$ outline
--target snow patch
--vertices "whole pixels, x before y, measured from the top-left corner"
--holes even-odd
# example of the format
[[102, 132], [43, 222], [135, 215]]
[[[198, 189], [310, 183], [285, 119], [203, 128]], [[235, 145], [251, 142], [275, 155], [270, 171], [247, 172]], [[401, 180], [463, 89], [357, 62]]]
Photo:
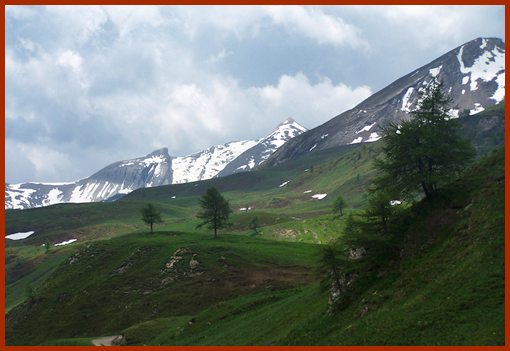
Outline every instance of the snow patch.
[[470, 110], [470, 115], [472, 115], [476, 114], [485, 110], [481, 105], [480, 103], [474, 103], [475, 108]]
[[370, 134], [369, 139], [368, 139], [364, 142], [374, 142], [380, 139], [381, 139], [381, 135], [380, 137], [376, 132]]
[[317, 143], [313, 145], [309, 150], [310, 151], [314, 150], [317, 146]]
[[364, 139], [361, 137], [357, 137], [359, 138], [355, 138], [350, 144], [362, 143], [360, 142]]
[[7, 235], [5, 239], [18, 240], [24, 239], [30, 236], [36, 232], [34, 231], [29, 231], [27, 232], [19, 232]]
[[249, 140], [247, 141], [238, 141], [220, 145], [213, 146], [208, 149], [198, 153], [183, 157], [177, 157], [172, 160], [173, 184], [177, 184], [213, 178], [220, 172], [233, 160], [247, 150], [258, 144], [260, 140]]
[[321, 134], [321, 139], [323, 139], [329, 136], [329, 134], [323, 134], [322, 136]]
[[503, 71], [499, 73], [498, 74], [496, 80], [497, 86], [498, 86], [496, 90], [492, 96], [491, 95], [491, 99], [495, 100], [497, 104], [498, 103], [505, 99], [505, 72]]
[[402, 202], [399, 200], [391, 200], [390, 203], [391, 206], [400, 205]]
[[442, 66], [441, 64], [439, 67], [433, 68], [429, 70], [429, 74], [434, 78], [437, 77], [441, 70]]
[[285, 186], [291, 181], [289, 180], [290, 181], [286, 181], [278, 186], [280, 187], [280, 188]]
[[311, 190], [307, 190], [302, 193], [310, 193], [313, 191]]
[[72, 239], [65, 241], [64, 241], [53, 245], [56, 246], [62, 246], [70, 244], [77, 241], [77, 239]]
[[120, 194], [128, 194], [133, 191], [132, 190], [131, 188], [122, 188], [117, 192]]
[[54, 188], [48, 192], [46, 199], [43, 202], [43, 206], [46, 206], [54, 204], [61, 203], [62, 201], [62, 197], [63, 193], [60, 189], [56, 188]]
[[365, 126], [361, 129], [355, 132], [355, 134], [358, 134], [364, 131], [368, 131], [377, 123], [375, 122], [370, 125], [366, 126]]
[[457, 109], [450, 109], [447, 113], [450, 118], [452, 119], [459, 118], [459, 110]]
[[410, 112], [411, 112], [410, 108], [411, 104], [409, 101], [410, 98], [414, 90], [413, 86], [412, 88], [411, 86], [406, 92], [402, 100], [402, 102], [401, 111]]
[[469, 74], [471, 83], [470, 84], [470, 90], [474, 91], [478, 89], [478, 81], [488, 82], [496, 79], [498, 75], [505, 70], [505, 52], [497, 47], [493, 50], [486, 50], [476, 59], [471, 67], [466, 67], [462, 59], [464, 46], [462, 46], [459, 50], [457, 57], [460, 67], [461, 74]]
[[326, 194], [321, 193], [319, 194], [315, 194], [311, 196], [312, 198], [320, 200], [326, 197], [328, 195]]
[[463, 77], [462, 80], [462, 85], [464, 85], [468, 83], [470, 79], [469, 75], [467, 75]]
[[[32, 194], [37, 191], [29, 188], [24, 188], [20, 187], [24, 184], [12, 184], [6, 185], [6, 203], [5, 206], [6, 208], [19, 209], [23, 209], [26, 207], [31, 207], [30, 199]], [[9, 202], [7, 199], [11, 199]]]
[[486, 39], [483, 39], [482, 37], [482, 44], [480, 45], [480, 49], [485, 49], [487, 45], [487, 43]]

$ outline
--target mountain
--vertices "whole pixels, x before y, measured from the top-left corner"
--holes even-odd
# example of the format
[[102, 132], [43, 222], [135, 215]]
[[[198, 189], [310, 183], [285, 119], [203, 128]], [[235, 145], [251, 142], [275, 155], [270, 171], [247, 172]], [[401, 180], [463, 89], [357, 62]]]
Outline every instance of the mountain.
[[244, 171], [248, 171], [261, 164], [271, 156], [275, 151], [289, 140], [305, 132], [307, 129], [299, 124], [293, 118], [289, 118], [278, 125], [275, 131], [266, 137], [258, 141], [257, 144], [244, 152], [226, 166], [217, 176], [223, 176]]
[[341, 145], [377, 141], [381, 136], [381, 128], [391, 123], [398, 123], [411, 117], [410, 113], [419, 105], [421, 93], [434, 81], [443, 82], [443, 87], [452, 100], [451, 117], [458, 117], [468, 111], [472, 115], [477, 113], [504, 100], [505, 94], [505, 47], [502, 39], [492, 38], [479, 38], [458, 47], [424, 66], [402, 77], [365, 100], [352, 109], [337, 116], [325, 123], [293, 139], [273, 154], [264, 165], [269, 166], [279, 164], [309, 152], [328, 149]]
[[5, 209], [22, 209], [45, 206], [59, 203], [74, 202], [96, 202], [114, 198], [140, 188], [183, 183], [208, 179], [218, 176], [223, 176], [242, 171], [247, 171], [263, 162], [279, 147], [292, 138], [307, 130], [291, 118], [282, 123], [267, 137], [256, 140], [235, 141], [220, 145], [216, 145], [192, 155], [181, 157], [170, 157], [167, 148], [158, 149], [143, 157], [113, 163], [87, 178], [73, 182], [65, 183], [39, 183], [33, 182], [17, 184], [6, 184], [5, 193]]
[[137, 188], [148, 186], [155, 186], [171, 184], [171, 158], [168, 154], [168, 149], [164, 148], [155, 151], [143, 157], [114, 163], [102, 169], [88, 178], [68, 183], [36, 183], [6, 184], [5, 197], [5, 209], [20, 209], [45, 206], [59, 203], [70, 202], [75, 203], [101, 201], [117, 194], [126, 194]]

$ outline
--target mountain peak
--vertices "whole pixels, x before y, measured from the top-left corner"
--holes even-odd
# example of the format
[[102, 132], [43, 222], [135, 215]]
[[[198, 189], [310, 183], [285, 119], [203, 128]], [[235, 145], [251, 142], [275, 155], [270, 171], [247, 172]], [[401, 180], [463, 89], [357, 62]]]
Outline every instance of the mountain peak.
[[291, 124], [295, 122], [295, 120], [291, 117], [289, 117], [281, 123], [279, 124], [282, 125], [287, 124]]
[[158, 149], [146, 155], [146, 157], [159, 156], [169, 157], [168, 149], [167, 147], [163, 147], [163, 148]]
[[275, 130], [276, 131], [280, 130], [283, 127], [287, 127], [291, 126], [303, 132], [307, 130], [307, 128], [303, 126], [296, 121], [291, 117], [288, 118], [279, 124], [277, 126]]

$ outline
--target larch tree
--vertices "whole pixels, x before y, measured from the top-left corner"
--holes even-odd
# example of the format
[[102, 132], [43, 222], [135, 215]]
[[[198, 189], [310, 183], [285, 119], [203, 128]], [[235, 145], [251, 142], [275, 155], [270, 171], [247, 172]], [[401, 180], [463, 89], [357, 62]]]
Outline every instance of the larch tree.
[[156, 223], [161, 223], [162, 221], [161, 215], [159, 211], [159, 210], [156, 209], [154, 205], [150, 204], [149, 203], [146, 207], [142, 208], [141, 212], [142, 214], [142, 221], [149, 225], [151, 234], [153, 233], [153, 225]]
[[383, 149], [384, 157], [376, 161], [376, 168], [382, 172], [376, 183], [378, 187], [404, 197], [411, 199], [421, 192], [427, 197], [431, 197], [441, 185], [445, 184], [462, 171], [474, 156], [474, 150], [469, 141], [462, 138], [460, 134], [460, 127], [456, 119], [451, 118], [449, 113], [451, 100], [442, 92], [440, 83], [432, 83], [422, 96], [417, 109], [411, 113], [414, 118], [402, 122], [400, 125], [392, 124], [385, 128], [383, 138], [384, 144]]
[[214, 238], [217, 238], [217, 231], [227, 226], [229, 216], [232, 211], [228, 202], [220, 193], [216, 188], [212, 187], [207, 190], [200, 200], [201, 211], [196, 216], [203, 221], [197, 226], [200, 227], [205, 225], [214, 230]]

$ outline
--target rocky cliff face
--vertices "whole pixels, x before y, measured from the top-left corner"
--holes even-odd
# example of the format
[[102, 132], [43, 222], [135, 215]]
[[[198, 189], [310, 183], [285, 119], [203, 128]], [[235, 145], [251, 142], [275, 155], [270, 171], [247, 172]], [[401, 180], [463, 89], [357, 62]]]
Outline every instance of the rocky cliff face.
[[494, 38], [478, 38], [451, 51], [426, 65], [411, 72], [368, 98], [352, 109], [337, 116], [325, 123], [291, 140], [276, 152], [265, 162], [266, 166], [276, 165], [310, 152], [347, 144], [377, 141], [381, 136], [381, 128], [391, 123], [398, 123], [405, 119], [411, 118], [410, 112], [418, 106], [421, 94], [434, 81], [442, 81], [444, 90], [452, 98], [451, 117], [458, 117], [465, 109], [471, 114], [475, 114], [503, 100], [505, 95], [505, 48], [502, 40]]

